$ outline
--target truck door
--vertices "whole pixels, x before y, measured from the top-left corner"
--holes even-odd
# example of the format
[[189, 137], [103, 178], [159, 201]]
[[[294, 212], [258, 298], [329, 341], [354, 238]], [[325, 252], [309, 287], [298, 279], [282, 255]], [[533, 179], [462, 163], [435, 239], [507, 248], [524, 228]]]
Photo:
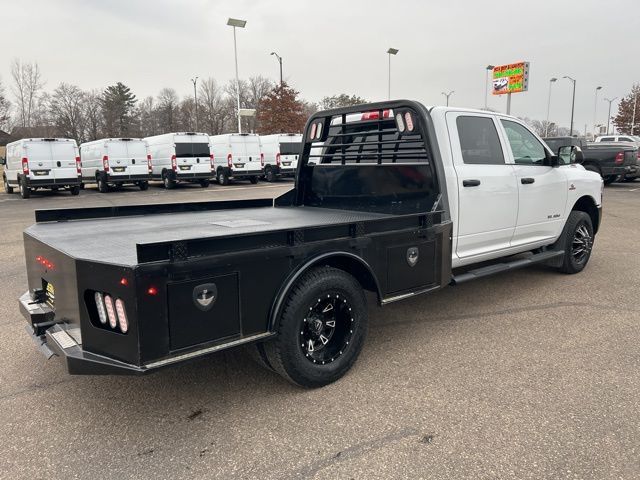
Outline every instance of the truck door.
[[518, 206], [518, 192], [513, 165], [506, 163], [494, 116], [463, 112], [448, 112], [446, 116], [450, 139], [458, 193], [457, 236], [456, 253], [461, 259], [490, 253], [508, 248], [516, 225]]
[[510, 147], [508, 154], [513, 158], [518, 190], [518, 215], [515, 232], [511, 241], [511, 246], [516, 246], [545, 240], [556, 237], [562, 230], [565, 220], [565, 211], [568, 194], [567, 178], [565, 172], [565, 168], [549, 166], [547, 151], [541, 141], [523, 125], [511, 119], [501, 119], [500, 123], [504, 129], [504, 134]]

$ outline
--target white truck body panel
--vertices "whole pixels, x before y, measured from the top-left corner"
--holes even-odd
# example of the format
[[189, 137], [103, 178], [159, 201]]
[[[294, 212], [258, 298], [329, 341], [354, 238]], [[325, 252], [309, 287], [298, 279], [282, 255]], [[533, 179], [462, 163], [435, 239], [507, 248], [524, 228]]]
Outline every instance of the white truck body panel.
[[[164, 172], [174, 172], [176, 180], [210, 179], [212, 171], [209, 144], [209, 135], [202, 133], [183, 132], [159, 135], [145, 138], [151, 158], [152, 168], [152, 178], [161, 179]], [[172, 157], [175, 157], [175, 164], [172, 164]]]
[[[260, 138], [257, 134], [223, 134], [210, 137], [210, 147], [214, 157], [214, 167], [216, 172], [219, 168], [228, 169], [230, 178], [246, 176], [258, 176], [262, 174], [263, 170], [261, 157], [262, 153]], [[229, 155], [231, 155], [231, 168], [229, 168]]]
[[[82, 162], [82, 173], [83, 181], [87, 183], [95, 182], [97, 177], [98, 173], [108, 173], [110, 182], [125, 182], [133, 177], [138, 180], [146, 180], [150, 177], [147, 160], [147, 148], [144, 140], [135, 138], [108, 138], [80, 144], [80, 154]], [[105, 171], [105, 157], [109, 169]]]
[[274, 167], [278, 168], [280, 174], [294, 174], [296, 170], [297, 166], [302, 138], [302, 134], [274, 134], [260, 137], [264, 159], [265, 170], [269, 167]]
[[[66, 180], [72, 183], [78, 183], [78, 176], [76, 160], [79, 156], [76, 140], [60, 138], [45, 139], [41, 138], [19, 140], [8, 144], [6, 148], [6, 159], [5, 174], [10, 185], [15, 186], [21, 177], [25, 177], [30, 180], [46, 186], [63, 185]], [[27, 159], [29, 173], [25, 175], [22, 162], [23, 157]]]

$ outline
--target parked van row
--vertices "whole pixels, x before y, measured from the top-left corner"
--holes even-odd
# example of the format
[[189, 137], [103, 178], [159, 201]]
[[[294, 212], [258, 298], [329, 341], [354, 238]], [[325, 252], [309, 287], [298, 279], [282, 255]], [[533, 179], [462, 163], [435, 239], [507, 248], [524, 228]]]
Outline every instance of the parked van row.
[[62, 188], [68, 189], [72, 195], [77, 195], [86, 184], [96, 184], [101, 193], [127, 185], [134, 185], [145, 191], [151, 180], [161, 181], [166, 189], [172, 189], [179, 183], [195, 183], [206, 189], [214, 178], [221, 186], [235, 180], [247, 180], [255, 185], [261, 177], [271, 182], [279, 177], [294, 176], [300, 152], [302, 135], [298, 134], [278, 134], [263, 136], [255, 134], [227, 134], [211, 136], [204, 133], [190, 132], [175, 132], [144, 138], [109, 138], [84, 143], [78, 148], [75, 140], [59, 138], [40, 138], [20, 140], [7, 145], [7, 158], [1, 162], [5, 165], [3, 177], [6, 192], [11, 193], [17, 188], [24, 199], [34, 190], [43, 188], [55, 190]]

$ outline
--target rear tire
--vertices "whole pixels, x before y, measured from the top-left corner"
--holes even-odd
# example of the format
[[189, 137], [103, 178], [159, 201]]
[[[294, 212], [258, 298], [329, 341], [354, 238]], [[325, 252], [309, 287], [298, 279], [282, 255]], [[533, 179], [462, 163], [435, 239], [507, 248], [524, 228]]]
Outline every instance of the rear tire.
[[210, 180], [206, 179], [204, 180], [200, 180], [199, 183], [202, 188], [206, 188], [210, 186]]
[[108, 193], [109, 191], [109, 187], [107, 182], [103, 175], [98, 175], [96, 182], [97, 182], [98, 190], [101, 193]]
[[256, 176], [252, 176], [251, 178], [250, 176], [250, 180], [251, 184], [255, 184], [254, 185], [258, 183], [258, 177]]
[[149, 184], [147, 181], [143, 181], [138, 183], [138, 186], [141, 191], [145, 191], [148, 190], [149, 186]]
[[288, 294], [283, 310], [276, 327], [278, 335], [274, 340], [263, 344], [268, 362], [275, 371], [294, 384], [310, 388], [323, 386], [338, 380], [349, 370], [356, 360], [362, 348], [368, 329], [368, 321], [366, 303], [362, 288], [354, 277], [342, 270], [330, 267], [315, 268], [303, 275]]
[[5, 192], [8, 194], [12, 194], [14, 191], [13, 187], [9, 185], [6, 175], [3, 175], [3, 180]]
[[591, 218], [587, 213], [580, 211], [572, 211], [568, 218], [562, 233], [557, 243], [558, 247], [563, 248], [565, 252], [560, 271], [569, 274], [574, 274], [583, 270], [589, 261], [593, 246], [594, 240], [594, 233]]
[[267, 166], [265, 170], [265, 180], [268, 182], [273, 182], [276, 180], [276, 176], [271, 166]]
[[171, 189], [175, 188], [176, 184], [176, 181], [169, 176], [165, 171], [162, 175], [163, 184], [166, 190], [167, 189]]
[[69, 191], [72, 196], [76, 196], [79, 195], [80, 191], [80, 186], [78, 185], [74, 186], [69, 187]]
[[219, 185], [225, 186], [229, 184], [229, 180], [228, 176], [224, 170], [220, 169], [217, 174], [217, 181]]
[[25, 185], [25, 181], [20, 179], [19, 184], [19, 189], [21, 198], [26, 199], [30, 197], [31, 192], [30, 188]]
[[618, 178], [618, 176], [616, 175], [610, 175], [605, 177], [604, 178], [604, 183], [605, 185], [609, 185], [615, 182]]

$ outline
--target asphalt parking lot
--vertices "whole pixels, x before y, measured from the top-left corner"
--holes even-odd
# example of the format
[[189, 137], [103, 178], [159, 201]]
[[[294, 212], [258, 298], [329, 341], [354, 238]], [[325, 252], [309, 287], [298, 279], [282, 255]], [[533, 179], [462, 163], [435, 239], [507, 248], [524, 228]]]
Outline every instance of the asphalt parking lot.
[[66, 193], [22, 199], [1, 193], [0, 267], [2, 291], [0, 307], [0, 478], [178, 478], [255, 479], [528, 478], [632, 479], [640, 475], [640, 184], [615, 184], [605, 189], [603, 222], [589, 266], [581, 274], [569, 276], [541, 267], [507, 273], [381, 308], [371, 304], [371, 329], [362, 354], [353, 369], [339, 382], [318, 390], [302, 390], [254, 364], [241, 350], [232, 350], [145, 377], [71, 377], [54, 358], [47, 362], [26, 334], [16, 298], [27, 289], [21, 231], [33, 221], [33, 209], [149, 202], [274, 197], [291, 188], [291, 181], [274, 184], [190, 187], [169, 191], [153, 186], [145, 193], [133, 188], [104, 195], [88, 188], [75, 198]]

